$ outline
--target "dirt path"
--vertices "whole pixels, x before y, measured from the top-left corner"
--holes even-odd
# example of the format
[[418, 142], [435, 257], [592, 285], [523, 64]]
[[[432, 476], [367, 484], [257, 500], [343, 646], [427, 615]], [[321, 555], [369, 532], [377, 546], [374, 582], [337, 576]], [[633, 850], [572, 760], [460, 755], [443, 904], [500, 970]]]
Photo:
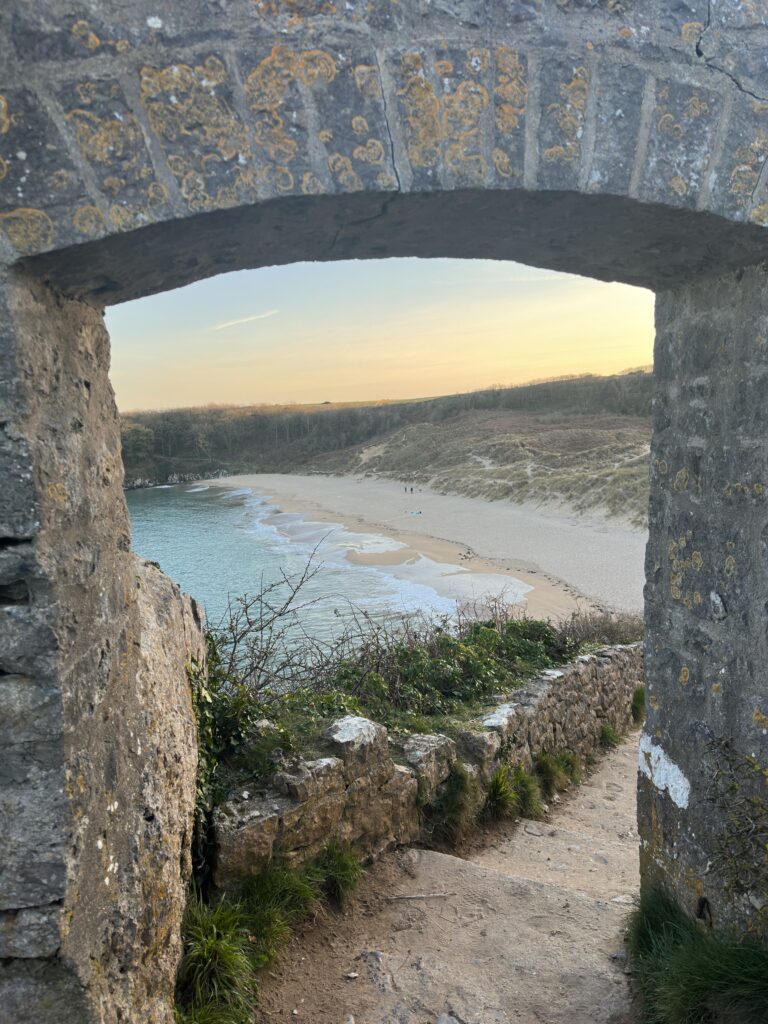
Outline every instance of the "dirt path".
[[[405, 850], [387, 857], [372, 869], [347, 915], [331, 915], [299, 936], [264, 978], [259, 1021], [303, 1021], [309, 1024], [609, 1024], [632, 1024], [621, 952], [624, 920], [638, 883], [635, 784], [637, 747], [635, 736], [605, 758], [591, 777], [569, 797], [559, 801], [546, 822], [523, 822], [498, 831], [490, 843], [463, 859], [431, 851]], [[429, 899], [398, 899], [430, 893], [450, 894]]]

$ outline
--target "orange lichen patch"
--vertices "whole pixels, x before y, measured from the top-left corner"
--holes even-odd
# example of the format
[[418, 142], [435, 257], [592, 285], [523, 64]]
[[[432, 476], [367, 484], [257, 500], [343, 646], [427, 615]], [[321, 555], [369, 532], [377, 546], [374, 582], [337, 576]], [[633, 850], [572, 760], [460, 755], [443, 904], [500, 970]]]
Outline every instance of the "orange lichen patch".
[[672, 191], [676, 194], [682, 196], [686, 194], [688, 190], [688, 185], [682, 177], [678, 175], [674, 175], [669, 180], [669, 185]]
[[287, 193], [292, 191], [294, 183], [293, 175], [288, 167], [280, 165], [268, 165], [261, 174], [261, 178], [268, 187], [272, 188], [281, 193]]
[[511, 162], [509, 155], [500, 149], [496, 148], [492, 151], [492, 159], [497, 172], [503, 177], [511, 177], [515, 176], [515, 170]]
[[0, 183], [7, 175], [8, 166], [6, 161], [0, 156]]
[[768, 152], [768, 133], [761, 128], [755, 137], [750, 143], [738, 147], [734, 152], [735, 165], [731, 171], [729, 181], [729, 193], [750, 198], [758, 183], [760, 172]]
[[444, 59], [435, 61], [435, 72], [441, 77], [447, 77], [452, 75], [454, 70], [454, 65], [450, 60]]
[[119, 231], [127, 231], [139, 226], [139, 225], [147, 220], [146, 215], [142, 215], [142, 211], [132, 207], [118, 204], [113, 204], [109, 210], [109, 219], [111, 224]]
[[87, 21], [80, 19], [73, 24], [71, 30], [72, 36], [83, 46], [88, 50], [93, 52], [100, 47], [101, 41], [94, 31], [92, 31]]
[[722, 684], [718, 682], [712, 684], [711, 689], [710, 687], [712, 695], [717, 695], [721, 694], [722, 690]]
[[488, 69], [490, 62], [490, 51], [485, 48], [479, 48], [475, 47], [468, 50], [465, 65], [466, 69], [469, 74], [484, 74]]
[[72, 216], [72, 224], [74, 229], [79, 233], [89, 237], [93, 237], [102, 234], [106, 229], [107, 225], [103, 214], [96, 206], [90, 205], [85, 205], [75, 210]]
[[381, 93], [380, 79], [378, 70], [374, 65], [360, 64], [355, 67], [353, 73], [354, 80], [357, 88], [362, 95], [370, 99], [379, 97]]
[[768, 202], [764, 202], [755, 207], [750, 213], [749, 216], [749, 220], [762, 226], [768, 226]]
[[695, 44], [703, 32], [705, 27], [703, 23], [698, 21], [692, 21], [683, 24], [680, 29], [680, 35], [684, 42], [691, 44]]
[[496, 48], [495, 53], [497, 72], [497, 83], [494, 91], [496, 99], [495, 114], [496, 127], [500, 132], [508, 134], [516, 128], [525, 112], [528, 92], [524, 66], [517, 52], [508, 48]]
[[169, 193], [167, 188], [164, 184], [155, 181], [149, 184], [147, 188], [147, 199], [150, 207], [161, 205], [169, 200]]
[[703, 558], [700, 552], [696, 550], [692, 552], [691, 557], [691, 564], [692, 568], [696, 571], [700, 571], [703, 566], [704, 562]]
[[312, 172], [306, 172], [303, 176], [301, 182], [301, 190], [304, 195], [315, 195], [324, 193], [324, 189], [318, 177]]
[[411, 163], [417, 167], [434, 167], [439, 161], [441, 150], [441, 133], [439, 119], [440, 105], [431, 85], [419, 75], [412, 75], [399, 93], [404, 110], [408, 137], [408, 152]]
[[256, 119], [255, 132], [258, 143], [263, 146], [272, 160], [284, 163], [290, 162], [296, 154], [298, 144], [285, 133], [283, 118], [279, 111], [286, 98], [296, 75], [295, 55], [289, 48], [276, 44], [268, 57], [264, 58], [246, 78], [244, 89], [248, 104]]
[[381, 189], [388, 190], [393, 190], [397, 188], [398, 184], [395, 178], [388, 171], [380, 171], [376, 176], [376, 183]]
[[480, 114], [489, 102], [488, 90], [479, 83], [468, 81], [462, 81], [454, 93], [444, 98], [441, 120], [441, 126], [445, 136], [454, 138], [458, 141], [468, 134], [474, 134], [477, 128]]
[[[140, 70], [140, 84], [142, 100], [153, 131], [175, 151], [168, 158], [168, 164], [178, 181], [181, 191], [191, 210], [203, 210], [231, 205], [237, 201], [237, 185], [248, 183], [242, 175], [240, 164], [247, 166], [249, 151], [246, 131], [225, 97], [217, 94], [217, 87], [228, 84], [228, 73], [222, 60], [210, 55], [199, 65], [174, 64], [160, 69], [146, 66]], [[220, 182], [227, 173], [227, 164], [232, 168], [228, 181]]]
[[683, 666], [680, 670], [678, 678], [681, 685], [685, 685], [689, 682], [690, 676], [690, 671], [687, 666]]
[[631, 39], [634, 35], [634, 31], [627, 26], [622, 26], [618, 31], [619, 37], [625, 40]]
[[352, 118], [351, 124], [355, 134], [362, 135], [366, 134], [369, 130], [369, 124], [366, 118], [361, 115], [357, 115]]
[[725, 560], [724, 567], [725, 574], [730, 577], [734, 572], [736, 568], [736, 560], [732, 555], [728, 555]]
[[363, 189], [363, 183], [359, 176], [355, 171], [352, 165], [350, 158], [339, 153], [335, 153], [328, 157], [328, 166], [334, 177], [345, 191], [359, 191]]
[[354, 148], [352, 155], [355, 159], [365, 163], [374, 164], [382, 164], [385, 156], [385, 149], [383, 144], [380, 140], [371, 138], [363, 145], [358, 146]]
[[119, 162], [123, 167], [123, 172], [134, 169], [140, 161], [143, 154], [143, 139], [139, 123], [131, 113], [120, 119], [113, 117], [103, 118], [90, 110], [78, 108], [66, 114], [66, 120], [73, 126], [75, 141], [86, 159], [95, 163], [109, 166]]
[[752, 718], [755, 724], [762, 728], [768, 728], [768, 715], [764, 714], [759, 708], [755, 708]]
[[673, 490], [679, 493], [687, 491], [690, 480], [688, 468], [683, 467], [676, 473], [673, 484]]
[[701, 605], [703, 600], [700, 591], [694, 591], [693, 596], [693, 602], [695, 606]]
[[553, 118], [563, 137], [563, 142], [543, 149], [542, 157], [545, 162], [559, 162], [572, 163], [578, 159], [580, 151], [579, 139], [583, 126], [589, 86], [588, 70], [581, 66], [574, 69], [573, 77], [560, 85], [561, 102], [550, 104], [545, 111], [549, 117]]
[[337, 71], [336, 63], [331, 55], [325, 51], [317, 49], [302, 52], [297, 57], [297, 71], [299, 79], [305, 84], [312, 86], [319, 82], [328, 84], [336, 77]]
[[329, 129], [323, 129], [319, 131], [318, 136], [321, 142], [328, 143], [332, 141], [333, 137], [333, 132]]
[[17, 209], [0, 214], [0, 230], [19, 253], [28, 254], [47, 248], [52, 244], [54, 236], [54, 225], [48, 214], [41, 210], [32, 208], [17, 208]]
[[11, 119], [9, 111], [9, 105], [5, 96], [0, 95], [0, 135], [6, 134], [9, 130], [11, 126]]
[[696, 94], [689, 98], [685, 108], [685, 116], [689, 118], [695, 119], [705, 115], [710, 112], [710, 107], [708, 103]]

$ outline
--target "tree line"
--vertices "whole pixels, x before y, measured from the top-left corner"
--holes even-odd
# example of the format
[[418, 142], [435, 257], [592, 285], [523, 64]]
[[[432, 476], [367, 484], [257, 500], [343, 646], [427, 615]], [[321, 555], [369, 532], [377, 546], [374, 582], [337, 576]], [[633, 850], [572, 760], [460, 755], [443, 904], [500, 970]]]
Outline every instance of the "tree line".
[[478, 391], [421, 400], [353, 405], [212, 407], [140, 412], [123, 415], [121, 422], [123, 457], [128, 483], [139, 479], [159, 481], [174, 475], [225, 472], [276, 472], [296, 469], [321, 455], [372, 442], [404, 427], [418, 423], [439, 423], [474, 410], [495, 410], [589, 414], [609, 413], [641, 417], [650, 416], [651, 374], [640, 370], [612, 376], [578, 376], [513, 387], [494, 386]]

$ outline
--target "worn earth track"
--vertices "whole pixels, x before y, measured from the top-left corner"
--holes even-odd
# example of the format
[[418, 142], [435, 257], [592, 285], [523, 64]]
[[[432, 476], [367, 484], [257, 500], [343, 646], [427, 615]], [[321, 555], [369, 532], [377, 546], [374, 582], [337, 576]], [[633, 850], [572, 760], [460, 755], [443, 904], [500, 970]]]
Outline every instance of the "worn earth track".
[[388, 856], [371, 870], [352, 908], [345, 916], [331, 915], [295, 938], [289, 949], [264, 977], [259, 1019], [263, 1021], [304, 1021], [310, 1024], [534, 1024], [631, 1024], [633, 1020], [622, 953], [622, 934], [627, 910], [638, 884], [638, 839], [635, 822], [636, 741], [634, 737], [605, 758], [584, 785], [555, 805], [547, 822], [524, 821], [494, 833], [489, 843], [468, 853], [467, 860], [431, 851], [407, 850]]

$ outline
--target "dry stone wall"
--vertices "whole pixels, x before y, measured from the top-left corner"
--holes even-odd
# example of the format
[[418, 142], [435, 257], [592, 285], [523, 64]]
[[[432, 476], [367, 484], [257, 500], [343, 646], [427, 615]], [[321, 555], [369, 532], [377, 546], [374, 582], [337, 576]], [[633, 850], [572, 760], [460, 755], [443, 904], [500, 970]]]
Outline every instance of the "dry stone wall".
[[421, 806], [432, 801], [456, 761], [467, 764], [487, 782], [503, 759], [530, 767], [537, 752], [571, 750], [584, 760], [599, 751], [602, 724], [608, 723], [619, 733], [632, 727], [631, 703], [634, 690], [643, 680], [642, 649], [640, 644], [606, 648], [560, 669], [545, 672], [457, 735], [456, 739], [437, 734], [413, 735], [403, 742], [391, 742], [383, 725], [350, 715], [333, 723], [324, 733], [329, 755], [312, 761], [300, 760], [271, 778], [266, 788], [258, 784], [237, 790], [214, 813], [216, 853], [215, 882], [221, 889], [235, 888], [277, 855], [291, 863], [312, 857], [331, 839], [353, 843], [362, 854], [374, 856], [390, 845], [417, 841], [421, 834]]

